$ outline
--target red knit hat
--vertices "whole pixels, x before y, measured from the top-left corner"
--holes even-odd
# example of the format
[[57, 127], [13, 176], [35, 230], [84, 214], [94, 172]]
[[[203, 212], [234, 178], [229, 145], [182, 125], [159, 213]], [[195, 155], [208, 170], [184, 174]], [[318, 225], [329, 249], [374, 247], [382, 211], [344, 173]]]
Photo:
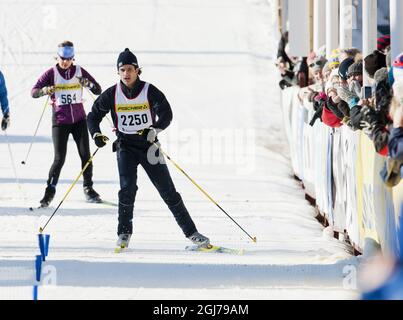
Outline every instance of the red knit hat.
[[378, 38], [377, 41], [377, 48], [379, 51], [383, 51], [388, 47], [390, 46], [391, 42], [390, 35], [385, 35], [383, 36]]

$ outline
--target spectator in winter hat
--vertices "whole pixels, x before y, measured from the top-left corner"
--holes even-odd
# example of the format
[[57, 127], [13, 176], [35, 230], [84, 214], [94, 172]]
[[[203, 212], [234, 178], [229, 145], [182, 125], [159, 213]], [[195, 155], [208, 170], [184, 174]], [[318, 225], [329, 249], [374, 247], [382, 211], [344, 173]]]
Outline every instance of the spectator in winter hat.
[[362, 77], [363, 71], [363, 65], [362, 61], [357, 61], [359, 62], [354, 62], [354, 63], [350, 65], [347, 71], [347, 76], [348, 78], [352, 77], [356, 75], [361, 75]]
[[380, 69], [386, 67], [386, 56], [381, 51], [375, 50], [364, 59], [365, 63], [365, 69], [370, 78], [374, 78], [375, 72]]
[[314, 58], [309, 65], [309, 66], [312, 70], [313, 71], [322, 70], [327, 61], [325, 57], [323, 56], [318, 56]]
[[319, 56], [314, 58], [309, 66], [313, 76], [314, 76], [315, 81], [319, 83], [323, 82], [322, 70], [324, 67], [327, 61], [325, 57], [321, 56]]
[[357, 62], [356, 62], [349, 66], [347, 73], [347, 76], [349, 80], [357, 81], [362, 87], [363, 83], [363, 65], [361, 61]]
[[329, 66], [329, 67], [331, 70], [335, 68], [339, 67], [340, 63], [339, 58], [340, 52], [337, 48], [336, 50], [333, 50], [328, 60]]
[[383, 53], [386, 53], [390, 47], [391, 41], [390, 35], [386, 35], [379, 37], [377, 40], [377, 50], [378, 50]]
[[338, 73], [341, 79], [345, 81], [347, 81], [348, 77], [347, 72], [348, 72], [348, 68], [354, 63], [354, 59], [350, 57], [348, 58], [343, 60], [340, 64], [338, 69]]
[[347, 82], [348, 78], [348, 69], [353, 63], [354, 65], [354, 59], [352, 58], [348, 58], [343, 60], [340, 64], [338, 69], [336, 69], [340, 80], [340, 84], [337, 88], [338, 96], [347, 103], [351, 103], [350, 102], [351, 99], [356, 98], [356, 94], [349, 91], [349, 86], [348, 88], [349, 83]]
[[[352, 64], [348, 69], [347, 74], [348, 78], [347, 82], [348, 82], [350, 92], [353, 92], [359, 99], [361, 96], [361, 91], [363, 84], [363, 65], [361, 61]], [[357, 101], [351, 101], [349, 102], [351, 109]]]
[[[362, 62], [354, 62], [354, 58], [347, 58], [340, 64], [339, 71], [339, 75], [342, 80], [341, 85], [337, 88], [337, 92], [341, 99], [346, 103], [350, 109], [350, 120], [349, 124], [354, 130], [361, 129], [360, 123], [361, 119], [360, 111], [362, 107], [363, 101], [360, 100], [362, 83]], [[348, 113], [342, 112], [346, 115]], [[345, 104], [342, 105], [345, 107]]]
[[322, 71], [326, 63], [326, 58], [322, 56], [316, 56], [309, 65], [309, 69], [310, 75], [314, 76], [314, 83], [309, 86], [302, 87], [298, 93], [298, 96], [301, 102], [306, 98], [310, 101], [312, 101], [313, 97], [319, 92], [323, 91], [324, 79]]

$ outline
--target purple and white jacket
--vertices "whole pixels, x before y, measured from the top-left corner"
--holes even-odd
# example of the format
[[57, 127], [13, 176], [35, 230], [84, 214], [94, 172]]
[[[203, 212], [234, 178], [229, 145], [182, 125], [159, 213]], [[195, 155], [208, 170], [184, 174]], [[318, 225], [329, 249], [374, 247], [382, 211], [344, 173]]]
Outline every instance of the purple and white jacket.
[[[43, 73], [34, 86], [31, 91], [31, 96], [36, 97], [39, 90], [48, 86], [55, 86], [57, 76], [67, 80], [72, 80], [72, 78], [76, 76], [76, 70], [78, 75], [86, 78], [94, 84], [94, 87], [90, 89], [93, 93], [99, 95], [101, 92], [101, 87], [89, 73], [81, 67], [73, 65], [66, 69], [61, 69], [58, 64], [56, 66], [49, 69], [44, 73]], [[53, 121], [55, 125], [73, 124], [86, 119], [86, 114], [82, 102], [74, 103], [74, 101], [69, 101], [65, 104], [58, 104], [56, 101], [56, 95], [52, 94], [50, 97], [53, 109]], [[59, 75], [55, 74], [57, 71]]]

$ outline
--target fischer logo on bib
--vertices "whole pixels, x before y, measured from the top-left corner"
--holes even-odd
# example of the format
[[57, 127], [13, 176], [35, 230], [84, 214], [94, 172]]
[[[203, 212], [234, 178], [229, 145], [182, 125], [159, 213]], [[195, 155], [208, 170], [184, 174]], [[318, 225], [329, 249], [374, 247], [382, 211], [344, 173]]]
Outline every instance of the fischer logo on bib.
[[128, 134], [135, 134], [139, 131], [148, 128], [152, 125], [152, 117], [150, 107], [148, 101], [147, 96], [149, 85], [147, 82], [140, 93], [136, 98], [132, 99], [127, 98], [122, 91], [120, 82], [116, 86], [115, 103], [115, 110], [117, 117], [118, 130], [123, 133]]
[[60, 74], [56, 67], [54, 71], [55, 79], [55, 93], [56, 105], [58, 106], [76, 104], [82, 103], [82, 87], [77, 77], [81, 77], [81, 68], [78, 66], [76, 66], [76, 71], [74, 76], [69, 80], [64, 79]]

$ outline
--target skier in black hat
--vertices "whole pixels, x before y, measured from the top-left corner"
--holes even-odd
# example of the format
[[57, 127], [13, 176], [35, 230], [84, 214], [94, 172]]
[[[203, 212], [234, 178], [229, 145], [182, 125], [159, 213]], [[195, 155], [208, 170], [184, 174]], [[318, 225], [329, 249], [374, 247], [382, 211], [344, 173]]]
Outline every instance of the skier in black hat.
[[[113, 151], [117, 151], [117, 158], [120, 181], [118, 230], [117, 228], [118, 239], [117, 244], [118, 248], [127, 248], [133, 231], [132, 221], [135, 198], [137, 190], [137, 166], [141, 165], [169, 208], [186, 237], [196, 245], [208, 247], [209, 239], [198, 232], [195, 225], [186, 208], [180, 195], [176, 190], [165, 161], [150, 161], [149, 150], [157, 140], [157, 134], [169, 126], [172, 119], [172, 111], [169, 103], [163, 93], [151, 84], [143, 81], [138, 77], [141, 73], [136, 56], [127, 48], [118, 55], [117, 66], [120, 82], [104, 91], [96, 100], [87, 118], [88, 126], [90, 133], [98, 147], [103, 147], [108, 139], [101, 131], [99, 125], [105, 115], [110, 112], [116, 129], [117, 139], [113, 144]], [[156, 149], [157, 157], [162, 157]]]

